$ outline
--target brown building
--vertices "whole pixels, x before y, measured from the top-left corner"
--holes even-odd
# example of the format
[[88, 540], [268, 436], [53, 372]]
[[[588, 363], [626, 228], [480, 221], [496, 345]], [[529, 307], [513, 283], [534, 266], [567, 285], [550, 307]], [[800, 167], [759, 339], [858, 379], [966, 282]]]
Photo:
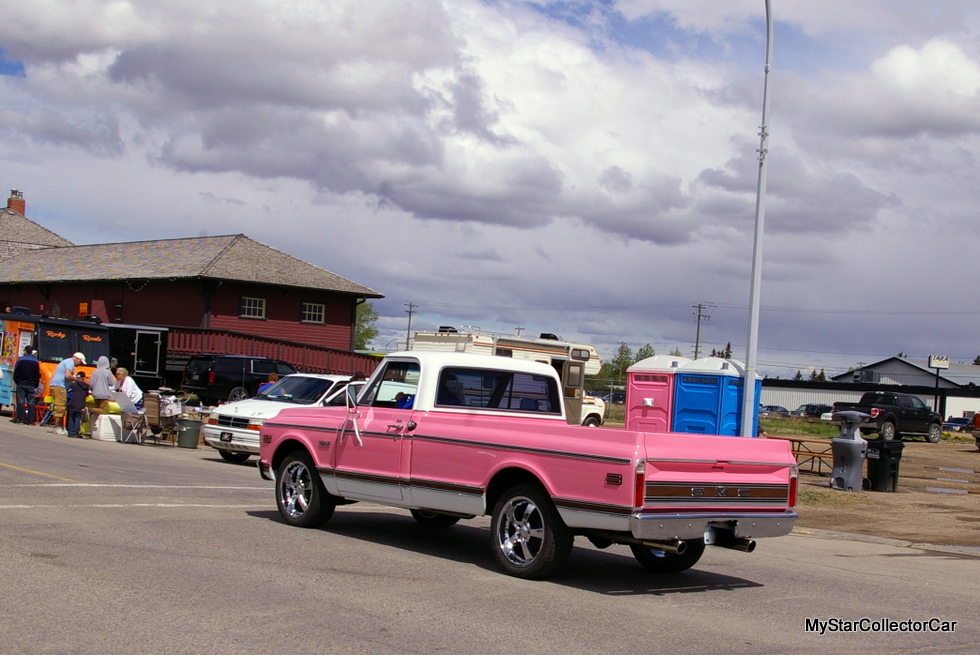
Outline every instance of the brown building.
[[384, 297], [376, 291], [253, 240], [243, 234], [76, 246], [25, 217], [25, 199], [14, 189], [5, 209], [0, 210], [0, 302], [7, 307], [27, 307], [31, 313], [72, 318], [96, 316], [106, 323], [142, 324], [220, 330], [348, 351], [353, 349], [356, 306], [367, 299]]

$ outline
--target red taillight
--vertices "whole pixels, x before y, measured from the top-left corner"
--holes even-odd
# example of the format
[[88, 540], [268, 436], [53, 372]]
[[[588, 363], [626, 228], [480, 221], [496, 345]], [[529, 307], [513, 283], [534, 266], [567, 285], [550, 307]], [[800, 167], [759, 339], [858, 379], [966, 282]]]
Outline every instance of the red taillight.
[[641, 461], [637, 463], [635, 478], [635, 491], [634, 506], [641, 509], [644, 505], [645, 493], [645, 462]]
[[788, 504], [789, 508], [795, 508], [797, 504], [798, 488], [798, 482], [799, 470], [797, 465], [793, 465], [790, 470], [789, 495]]
[[877, 418], [880, 414], [882, 410], [879, 408], [872, 408], [871, 410], [871, 414], [870, 414], [872, 418]]
[[210, 371], [208, 375], [208, 384], [213, 384], [215, 381], [215, 375], [214, 371]]

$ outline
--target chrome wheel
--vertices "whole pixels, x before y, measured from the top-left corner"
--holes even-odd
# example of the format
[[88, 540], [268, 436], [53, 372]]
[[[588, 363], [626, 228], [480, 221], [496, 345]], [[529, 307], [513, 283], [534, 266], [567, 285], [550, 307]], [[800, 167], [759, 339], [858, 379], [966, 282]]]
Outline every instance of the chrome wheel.
[[890, 441], [896, 439], [896, 431], [894, 423], [888, 421], [882, 422], [879, 432], [882, 439]]
[[543, 546], [545, 534], [543, 522], [539, 509], [530, 498], [519, 496], [508, 500], [503, 519], [498, 526], [497, 534], [498, 546], [506, 558], [516, 566], [526, 566], [533, 562]]
[[327, 495], [322, 482], [308, 458], [305, 454], [292, 454], [287, 457], [279, 467], [276, 481], [277, 489], [277, 504], [281, 515], [287, 523], [302, 527], [315, 527], [324, 523], [332, 516], [335, 506], [324, 502]]
[[927, 437], [927, 441], [931, 443], [938, 443], [941, 439], [942, 432], [940, 424], [931, 424]]
[[229, 392], [228, 402], [235, 402], [247, 399], [250, 397], [247, 390], [242, 387], [236, 387]]
[[570, 555], [573, 543], [573, 535], [564, 523], [547, 494], [534, 485], [518, 485], [504, 494], [494, 509], [491, 527], [495, 557], [509, 574], [524, 578], [543, 578], [552, 573], [564, 564]]

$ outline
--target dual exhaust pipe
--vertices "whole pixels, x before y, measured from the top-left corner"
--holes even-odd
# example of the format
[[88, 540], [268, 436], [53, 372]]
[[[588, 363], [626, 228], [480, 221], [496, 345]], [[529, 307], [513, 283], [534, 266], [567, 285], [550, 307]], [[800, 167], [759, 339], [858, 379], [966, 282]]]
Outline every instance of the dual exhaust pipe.
[[[736, 537], [731, 531], [723, 530], [719, 530], [715, 532], [715, 537], [714, 542], [710, 545], [748, 553], [752, 553], [756, 547], [756, 541], [748, 538]], [[688, 541], [678, 540], [664, 542], [656, 541], [641, 541], [642, 545], [649, 548], [660, 550], [673, 554], [682, 555], [688, 550]]]
[[[606, 533], [590, 534], [589, 538], [596, 547], [601, 548], [607, 547], [613, 543], [634, 544], [676, 555], [683, 555], [688, 549], [688, 542], [684, 540], [658, 541], [623, 538], [618, 534], [616, 539]], [[756, 541], [748, 538], [736, 537], [731, 530], [719, 529], [714, 531], [714, 538], [710, 545], [748, 553], [752, 553], [756, 547]]]

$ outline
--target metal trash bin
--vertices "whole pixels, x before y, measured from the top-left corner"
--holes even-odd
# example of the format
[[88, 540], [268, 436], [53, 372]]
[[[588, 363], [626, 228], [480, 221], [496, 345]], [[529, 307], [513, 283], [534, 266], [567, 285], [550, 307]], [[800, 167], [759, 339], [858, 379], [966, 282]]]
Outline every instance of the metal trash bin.
[[870, 417], [866, 414], [854, 411], [838, 412], [834, 417], [841, 421], [840, 428], [840, 436], [831, 440], [831, 448], [834, 463], [830, 483], [830, 488], [849, 491], [860, 491], [863, 487], [863, 462], [867, 454], [868, 442], [860, 436], [860, 424]]
[[876, 440], [868, 443], [867, 462], [869, 489], [873, 491], [888, 492], [897, 492], [900, 460], [904, 446], [903, 442], [895, 440], [890, 441]]
[[177, 418], [178, 443], [178, 447], [185, 448], [197, 448], [199, 443], [201, 429], [203, 425], [203, 421], [195, 419]]

